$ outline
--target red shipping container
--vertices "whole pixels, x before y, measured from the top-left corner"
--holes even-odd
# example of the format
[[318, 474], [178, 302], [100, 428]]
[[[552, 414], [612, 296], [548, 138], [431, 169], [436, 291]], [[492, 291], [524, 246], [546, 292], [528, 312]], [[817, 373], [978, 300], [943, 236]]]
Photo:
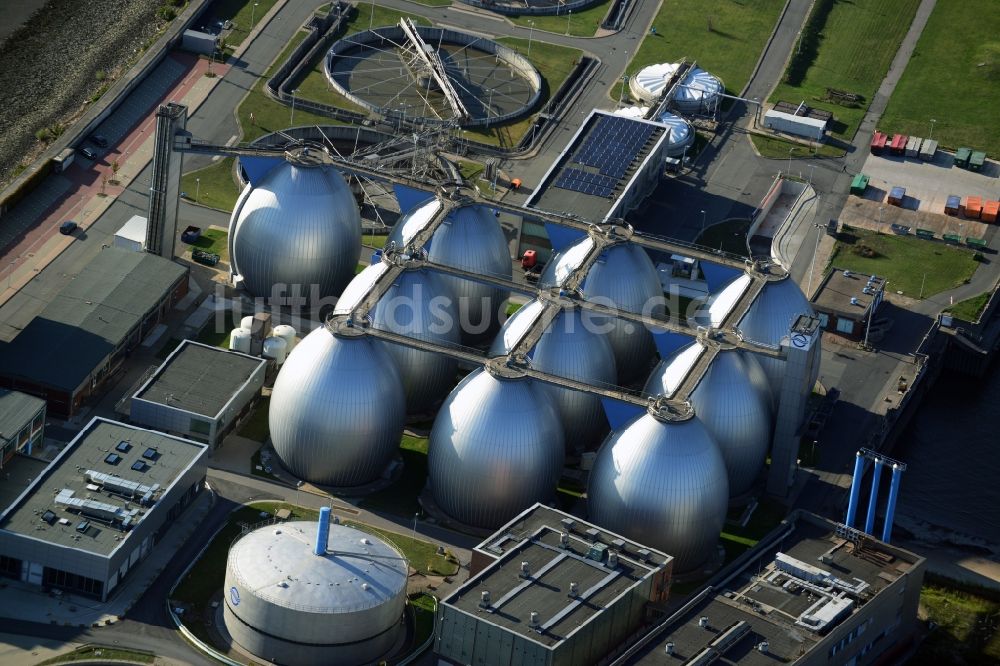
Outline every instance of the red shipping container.
[[890, 146], [890, 149], [893, 154], [899, 155], [903, 155], [909, 138], [907, 135], [899, 134], [895, 134], [892, 139]]
[[995, 223], [997, 220], [998, 213], [1000, 213], [1000, 201], [988, 201], [983, 205], [981, 217], [982, 221], [990, 223]]
[[965, 207], [965, 212], [964, 210], [965, 217], [973, 219], [980, 219], [983, 207], [982, 204], [982, 197], [976, 196], [970, 196], [966, 198]]
[[876, 131], [873, 136], [870, 148], [871, 153], [877, 155], [882, 154], [888, 140], [888, 136], [884, 133]]

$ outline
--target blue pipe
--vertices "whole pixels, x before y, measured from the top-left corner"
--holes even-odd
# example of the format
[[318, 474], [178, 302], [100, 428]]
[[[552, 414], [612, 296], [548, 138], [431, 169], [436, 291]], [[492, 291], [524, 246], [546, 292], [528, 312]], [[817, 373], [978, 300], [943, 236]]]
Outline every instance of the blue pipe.
[[900, 467], [894, 464], [885, 521], [882, 536], [882, 541], [889, 543], [891, 539], [891, 535], [894, 519], [894, 514], [900, 486], [902, 471]]
[[320, 556], [326, 555], [329, 536], [331, 507], [321, 507], [319, 515], [316, 537], [313, 553]]
[[883, 465], [883, 461], [877, 457], [874, 462], [873, 478], [866, 519], [865, 533], [875, 536], [873, 533], [876, 514], [876, 509], [880, 476]]
[[854, 522], [856, 518], [857, 507], [860, 493], [860, 486], [864, 468], [864, 458], [860, 451], [857, 451], [850, 492], [849, 501], [845, 523], [847, 527], [854, 527]]

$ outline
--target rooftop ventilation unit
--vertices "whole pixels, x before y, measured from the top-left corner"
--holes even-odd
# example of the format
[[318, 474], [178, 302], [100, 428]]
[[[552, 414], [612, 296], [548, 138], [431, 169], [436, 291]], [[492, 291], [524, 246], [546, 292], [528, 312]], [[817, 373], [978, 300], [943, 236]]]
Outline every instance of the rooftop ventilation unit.
[[675, 644], [672, 642], [667, 642], [665, 646], [665, 653], [668, 655], [673, 655], [675, 651]]
[[122, 457], [116, 453], [110, 453], [104, 458], [104, 462], [108, 464], [113, 466], [117, 465], [122, 461]]
[[487, 590], [482, 590], [481, 593], [481, 597], [479, 605], [482, 608], [486, 609], [490, 608], [491, 604], [491, 593]]
[[106, 523], [121, 525], [123, 529], [131, 527], [137, 520], [138, 509], [127, 510], [121, 507], [107, 503], [73, 497], [73, 490], [63, 488], [55, 498], [56, 505], [63, 505], [69, 510]]
[[115, 448], [117, 452], [123, 453], [127, 453], [131, 450], [132, 446], [128, 441], [123, 440], [118, 443]]
[[612, 549], [608, 551], [607, 563], [606, 566], [611, 569], [614, 569], [618, 567], [618, 560], [619, 558], [618, 551]]
[[579, 584], [576, 582], [571, 582], [569, 589], [569, 597], [575, 598], [579, 596]]
[[701, 616], [698, 621], [698, 626], [704, 628], [708, 628], [708, 617], [706, 616]]
[[526, 579], [531, 579], [530, 563], [526, 561], [522, 561], [520, 564], [520, 570], [519, 577]]
[[599, 531], [595, 528], [588, 528], [585, 533], [588, 540], [596, 542], [599, 536]]
[[569, 547], [569, 535], [565, 532], [560, 532], [560, 547], [565, 549]]
[[859, 305], [859, 302], [857, 298], [855, 297], [851, 297], [850, 301], [851, 305]]
[[574, 528], [576, 523], [574, 519], [568, 518], [561, 519], [561, 523], [565, 529], [566, 532], [572, 532], [573, 528]]
[[132, 499], [140, 498], [140, 504], [147, 505], [152, 501], [153, 495], [160, 490], [160, 484], [147, 485], [89, 469], [84, 472], [84, 476], [89, 482], [101, 485], [107, 491]]
[[852, 276], [852, 273], [848, 270], [844, 270], [843, 272], [843, 276], [848, 278]]
[[529, 626], [532, 628], [537, 630], [540, 626], [539, 613], [535, 611], [531, 611], [529, 617]]

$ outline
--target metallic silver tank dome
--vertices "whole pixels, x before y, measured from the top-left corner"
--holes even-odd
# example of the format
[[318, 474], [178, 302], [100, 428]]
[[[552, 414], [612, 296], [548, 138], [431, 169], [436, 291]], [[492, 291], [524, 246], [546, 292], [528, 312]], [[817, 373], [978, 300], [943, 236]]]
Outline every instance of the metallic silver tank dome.
[[366, 337], [338, 338], [321, 326], [305, 337], [287, 358], [275, 382], [270, 402], [269, 417], [271, 437], [276, 452], [285, 466], [298, 477], [314, 483], [337, 486], [354, 486], [370, 482], [380, 475], [399, 445], [405, 414], [405, 397], [399, 373], [392, 358], [381, 343]]
[[[771, 398], [767, 378], [756, 359], [747, 353], [735, 350], [719, 352], [690, 397], [697, 419], [703, 423], [719, 447], [725, 463], [729, 482], [730, 496], [737, 497], [747, 492], [762, 471], [771, 442], [772, 426]], [[645, 392], [657, 395], [669, 395], [675, 387], [674, 374], [687, 374], [691, 364], [691, 347], [700, 347], [699, 343], [693, 343], [660, 363], [646, 384]]]
[[[456, 267], [482, 274], [510, 278], [512, 270], [509, 246], [497, 219], [488, 208], [476, 204], [455, 208], [433, 234], [428, 249], [428, 259], [433, 262]], [[503, 289], [452, 276], [441, 276], [441, 280], [448, 285], [458, 302], [463, 340], [468, 343], [492, 337], [501, 325], [498, 314], [510, 292]], [[398, 247], [404, 247], [431, 217], [428, 212], [433, 206], [425, 203], [418, 206], [401, 218], [388, 237], [387, 243], [395, 241]]]
[[[373, 327], [416, 338], [446, 345], [458, 345], [460, 341], [457, 310], [449, 288], [437, 273], [423, 270], [403, 272], [379, 301], [372, 313]], [[457, 363], [449, 357], [390, 342], [384, 346], [394, 359], [400, 372], [406, 397], [407, 410], [411, 413], [425, 412], [446, 395], [456, 382]]]
[[[657, 272], [647, 253], [639, 246], [629, 243], [610, 246], [591, 267], [580, 288], [586, 299], [611, 304], [624, 311], [656, 315], [663, 314], [664, 296]], [[626, 384], [646, 374], [656, 354], [656, 350], [651, 333], [644, 326], [617, 319], [613, 322], [605, 322], [596, 316], [590, 320], [599, 325], [607, 324], [610, 329], [607, 336], [614, 352], [619, 381]], [[584, 237], [560, 253], [550, 261], [538, 283], [543, 287], [561, 286], [574, 265], [579, 265], [593, 241], [588, 237]]]
[[546, 502], [554, 494], [564, 463], [564, 437], [558, 414], [549, 394], [527, 379], [497, 379], [483, 369], [477, 369], [465, 378], [451, 393], [440, 408], [430, 435], [428, 458], [429, 483], [435, 502], [448, 515], [463, 523], [482, 528], [496, 528], [536, 501]]
[[[353, 195], [341, 174], [330, 165], [307, 166], [285, 161], [274, 168], [256, 185], [247, 185], [232, 214], [229, 229], [232, 270], [243, 278], [245, 287], [253, 296], [270, 298], [273, 285], [300, 285], [298, 294], [307, 298], [337, 295], [353, 277], [360, 248], [360, 214]], [[282, 295], [290, 295], [287, 287]]]
[[724, 287], [713, 293], [699, 305], [695, 313], [689, 317], [689, 323], [694, 326], [719, 327], [751, 284], [752, 278], [746, 273], [735, 278]]
[[[579, 310], [563, 310], [551, 323], [536, 344], [530, 356], [532, 366], [545, 372], [598, 386], [614, 385], [616, 378], [614, 353], [606, 337], [589, 330]], [[539, 382], [539, 386], [550, 393], [559, 412], [564, 429], [567, 451], [574, 452], [593, 449], [601, 442], [609, 427], [600, 398], [593, 395]], [[506, 355], [521, 338], [526, 330], [541, 314], [543, 307], [537, 300], [532, 300], [520, 308], [505, 324], [489, 351], [490, 356]]]
[[[777, 346], [789, 333], [792, 324], [798, 316], [804, 314], [811, 315], [815, 314], [810, 304], [796, 283], [790, 277], [782, 280], [767, 283], [737, 327], [747, 339]], [[784, 375], [784, 360], [760, 356], [757, 359], [767, 376], [772, 395], [772, 407], [776, 409]], [[818, 378], [820, 365], [818, 356], [813, 365], [812, 385]], [[814, 355], [820, 354], [820, 346], [817, 342], [813, 348]]]
[[696, 418], [681, 422], [664, 423], [647, 413], [638, 417], [622, 428], [611, 433], [598, 453], [590, 478], [588, 492], [588, 517], [600, 526], [659, 549], [675, 557], [675, 571], [688, 571], [700, 565], [713, 553], [726, 516], [729, 494], [725, 464], [716, 444], [703, 424]]

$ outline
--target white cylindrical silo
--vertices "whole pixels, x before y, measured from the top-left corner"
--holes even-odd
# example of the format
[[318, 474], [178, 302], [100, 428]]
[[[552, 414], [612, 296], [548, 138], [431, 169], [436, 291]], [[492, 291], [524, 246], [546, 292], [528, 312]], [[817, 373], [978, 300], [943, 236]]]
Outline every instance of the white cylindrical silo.
[[286, 359], [288, 346], [286, 341], [282, 338], [273, 336], [264, 339], [263, 343], [262, 356], [265, 358], [273, 359], [278, 366], [282, 365]]
[[374, 535], [340, 524], [330, 524], [324, 544], [317, 544], [317, 522], [296, 521], [263, 526], [244, 535], [231, 546], [228, 557], [223, 598], [225, 627], [237, 644], [264, 661], [275, 660], [287, 666], [326, 666], [333, 664], [348, 666], [376, 663], [390, 652], [405, 630], [402, 619], [405, 606], [408, 565], [403, 555], [387, 542]]
[[240, 352], [245, 354], [249, 354], [251, 349], [251, 334], [250, 329], [241, 327], [233, 330], [230, 335], [229, 348], [231, 350]]
[[272, 335], [283, 339], [287, 344], [287, 352], [289, 353], [294, 349], [296, 342], [296, 338], [297, 332], [293, 326], [282, 324], [275, 326], [272, 330]]
[[671, 157], [681, 156], [689, 146], [694, 143], [695, 133], [690, 123], [681, 117], [669, 112], [664, 112], [656, 120], [661, 124], [667, 126], [669, 134], [667, 140], [666, 154]]
[[241, 322], [240, 327], [248, 331], [252, 331], [253, 327], [254, 315], [248, 315], [241, 318]]

